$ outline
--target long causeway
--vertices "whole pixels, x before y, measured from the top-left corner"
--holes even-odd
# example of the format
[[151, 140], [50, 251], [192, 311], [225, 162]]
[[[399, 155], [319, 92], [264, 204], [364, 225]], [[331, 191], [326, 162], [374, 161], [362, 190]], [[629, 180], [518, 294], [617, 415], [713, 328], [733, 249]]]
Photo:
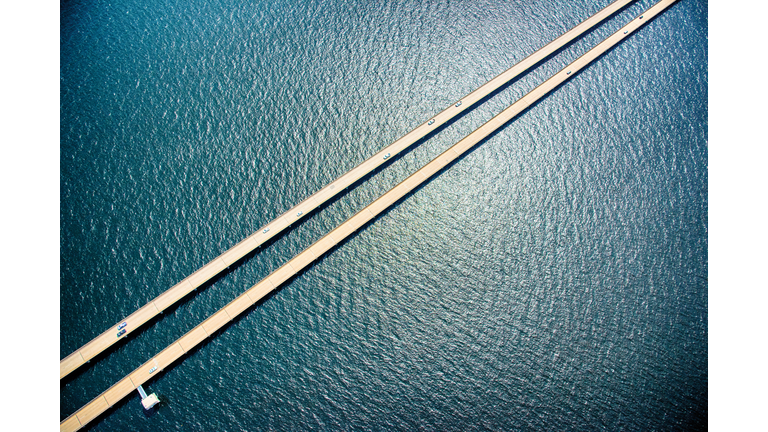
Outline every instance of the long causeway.
[[[122, 319], [87, 343], [60, 361], [60, 380], [128, 335], [221, 272], [348, 187], [421, 139], [544, 59], [635, 0], [617, 0], [570, 30], [455, 103], [329, 184], [308, 198], [284, 213], [149, 302], [126, 318]], [[118, 326], [123, 322], [127, 323], [124, 333], [118, 336]]]
[[73, 414], [60, 423], [60, 431], [76, 431], [100, 415], [151, 378], [155, 372], [169, 367], [177, 360], [286, 281], [391, 206], [530, 106], [549, 93], [608, 50], [626, 38], [646, 22], [663, 11], [678, 0], [662, 0], [560, 71], [437, 157], [316, 242], [177, 340]]

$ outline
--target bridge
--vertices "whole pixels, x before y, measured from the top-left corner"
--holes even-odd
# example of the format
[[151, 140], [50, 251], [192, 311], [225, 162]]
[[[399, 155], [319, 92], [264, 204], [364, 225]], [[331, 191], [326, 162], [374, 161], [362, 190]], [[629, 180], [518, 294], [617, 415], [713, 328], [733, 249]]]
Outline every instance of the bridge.
[[[634, 0], [617, 0], [553, 41], [486, 83], [379, 152], [330, 183], [311, 196], [287, 211], [193, 273], [99, 335], [60, 361], [60, 380], [65, 377], [162, 312], [266, 242], [383, 164], [391, 157], [407, 149], [424, 137], [478, 102], [621, 9]], [[119, 325], [126, 322], [125, 332], [118, 337]]]
[[[60, 423], [60, 431], [76, 431], [96, 418], [153, 377], [153, 373], [166, 369], [184, 355], [253, 305], [390, 207], [537, 101], [545, 96], [611, 48], [626, 38], [646, 22], [665, 10], [678, 0], [661, 0], [643, 13], [451, 147], [283, 265], [222, 308]], [[133, 330], [170, 305], [222, 270], [339, 192], [379, 166], [392, 155], [402, 151], [438, 126], [444, 123], [547, 56], [539, 53], [562, 39], [566, 43], [626, 5], [630, 1], [618, 0], [559, 38], [495, 78], [358, 166], [298, 205], [265, 226], [263, 230], [249, 237], [125, 319]], [[61, 363], [76, 355], [83, 359], [103, 345], [102, 351], [112, 344], [107, 341], [97, 342], [103, 335], [92, 340], [93, 347], [83, 355], [82, 348], [66, 358]], [[117, 326], [107, 331], [117, 341]], [[73, 360], [74, 370], [81, 364]], [[578, 28], [581, 33], [571, 34]], [[133, 318], [141, 321], [133, 324]]]

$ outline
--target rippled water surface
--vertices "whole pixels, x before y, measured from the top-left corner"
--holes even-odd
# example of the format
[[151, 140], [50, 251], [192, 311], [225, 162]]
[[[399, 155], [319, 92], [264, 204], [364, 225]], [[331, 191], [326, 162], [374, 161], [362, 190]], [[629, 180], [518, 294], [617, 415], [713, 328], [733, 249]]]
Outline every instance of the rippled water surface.
[[[155, 414], [145, 416], [136, 393], [91, 424], [91, 430], [623, 430], [684, 430], [707, 426], [707, 3], [682, 0], [360, 231], [145, 386], [163, 401]], [[61, 3], [61, 321], [60, 354], [62, 358], [298, 202], [607, 4], [599, 1], [382, 1], [96, 1]], [[61, 384], [60, 417], [65, 418], [300, 251], [651, 5], [643, 0], [631, 6], [308, 217]]]

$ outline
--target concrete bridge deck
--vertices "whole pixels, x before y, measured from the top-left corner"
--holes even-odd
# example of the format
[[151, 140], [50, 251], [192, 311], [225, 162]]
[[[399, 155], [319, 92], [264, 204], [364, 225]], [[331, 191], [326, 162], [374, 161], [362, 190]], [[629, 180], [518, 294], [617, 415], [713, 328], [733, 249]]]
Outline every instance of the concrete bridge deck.
[[[490, 81], [455, 103], [309, 197], [205, 265], [127, 317], [120, 320], [111, 327], [60, 361], [60, 380], [116, 343], [121, 337], [125, 337], [221, 272], [345, 189], [389, 160], [385, 155], [395, 156], [498, 89], [571, 41], [615, 13], [634, 0], [617, 0]], [[118, 336], [118, 327], [123, 322], [127, 323], [124, 334]]]
[[663, 11], [677, 0], [662, 0], [603, 41], [447, 150], [326, 235], [194, 328], [76, 412], [60, 423], [60, 431], [75, 431], [90, 422], [152, 377], [153, 369], [162, 370], [169, 367], [177, 360], [227, 323], [248, 309], [258, 301], [374, 218], [396, 202], [523, 111], [632, 33], [647, 21]]

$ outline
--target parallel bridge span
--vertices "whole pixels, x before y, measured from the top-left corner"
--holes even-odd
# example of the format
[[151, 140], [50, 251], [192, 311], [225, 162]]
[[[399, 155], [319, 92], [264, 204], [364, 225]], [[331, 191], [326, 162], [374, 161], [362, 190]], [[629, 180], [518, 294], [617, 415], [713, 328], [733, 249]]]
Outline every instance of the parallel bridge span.
[[[385, 155], [393, 156], [407, 149], [416, 142], [544, 59], [574, 39], [615, 13], [634, 0], [617, 0], [539, 50], [469, 94], [329, 184], [308, 198], [284, 213], [196, 271], [99, 335], [60, 361], [60, 380], [116, 343], [121, 337], [125, 337], [221, 272], [348, 187], [386, 162]], [[118, 337], [118, 324], [127, 322], [126, 332]]]
[[662, 0], [616, 32], [467, 136], [319, 240], [211, 316], [76, 412], [60, 423], [60, 431], [76, 431], [100, 415], [131, 392], [151, 378], [150, 370], [156, 366], [161, 370], [170, 366], [177, 360], [227, 323], [248, 309], [259, 300], [370, 221], [418, 186], [423, 183], [538, 100], [548, 94], [554, 89], [632, 33], [646, 22], [663, 11], [678, 0]]

